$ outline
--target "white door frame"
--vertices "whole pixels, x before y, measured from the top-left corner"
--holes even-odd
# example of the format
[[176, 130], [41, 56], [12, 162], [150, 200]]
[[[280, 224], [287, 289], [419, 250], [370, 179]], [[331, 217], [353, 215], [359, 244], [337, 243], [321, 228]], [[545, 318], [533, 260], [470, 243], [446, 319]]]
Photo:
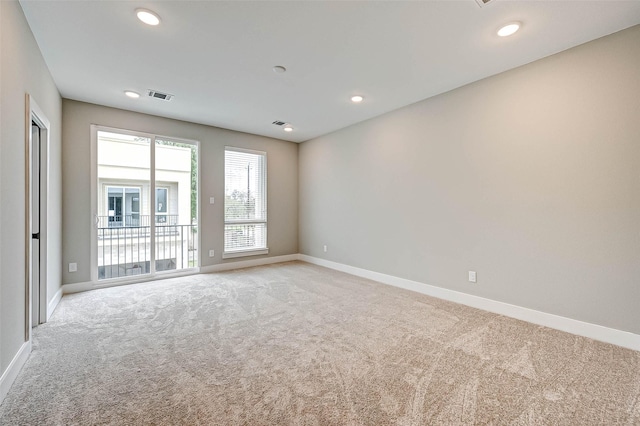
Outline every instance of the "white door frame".
[[[31, 96], [27, 92], [26, 96], [25, 121], [25, 181], [26, 185], [25, 192], [25, 279], [25, 340], [29, 341], [31, 337], [31, 327], [38, 324], [31, 324], [32, 316], [32, 309], [37, 309], [39, 314], [39, 323], [47, 322], [47, 244], [48, 240], [47, 223], [47, 214], [49, 187], [49, 176], [50, 122], [42, 110]], [[32, 270], [32, 198], [33, 194], [32, 185], [33, 168], [32, 135], [32, 122], [36, 123], [40, 129], [40, 235], [39, 288], [39, 306], [32, 306], [32, 287], [33, 283]]]
[[186, 268], [181, 270], [156, 272], [155, 267], [155, 248], [150, 253], [150, 274], [129, 276], [98, 280], [98, 233], [97, 229], [98, 219], [98, 199], [99, 195], [98, 180], [98, 132], [101, 131], [150, 138], [150, 178], [149, 182], [150, 224], [150, 247], [155, 247], [155, 219], [151, 219], [155, 216], [156, 178], [155, 155], [156, 139], [164, 139], [196, 146], [198, 150], [197, 192], [199, 197], [197, 207], [198, 221], [201, 217], [200, 189], [201, 169], [201, 147], [199, 141], [188, 139], [100, 125], [90, 124], [91, 138], [90, 156], [91, 160], [91, 212], [93, 219], [91, 229], [91, 260], [90, 264], [91, 268], [91, 288], [103, 288], [147, 281], [157, 279], [161, 276], [167, 278], [194, 274], [200, 271], [202, 247], [202, 234], [198, 231], [198, 265], [192, 268]]

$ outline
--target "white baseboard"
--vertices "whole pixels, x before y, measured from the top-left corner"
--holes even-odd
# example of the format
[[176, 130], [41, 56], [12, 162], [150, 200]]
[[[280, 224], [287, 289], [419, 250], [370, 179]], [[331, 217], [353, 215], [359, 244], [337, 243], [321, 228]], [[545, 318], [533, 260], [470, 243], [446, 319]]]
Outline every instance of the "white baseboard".
[[48, 322], [59, 303], [61, 299], [63, 294], [63, 290], [62, 285], [55, 294], [54, 296], [48, 304], [47, 309], [46, 320]]
[[90, 281], [70, 284], [64, 284], [62, 287], [62, 294], [68, 294], [98, 289], [149, 281], [174, 278], [199, 273], [210, 273], [252, 267], [298, 260], [299, 254], [284, 255], [239, 261], [234, 261], [192, 269], [183, 273], [163, 274], [150, 277], [141, 278], [138, 276], [130, 280], [122, 280], [102, 282], [97, 284]]
[[259, 266], [270, 264], [287, 262], [292, 261], [299, 260], [299, 254], [293, 254], [289, 255], [285, 255], [270, 257], [223, 263], [219, 264], [202, 267], [200, 269], [200, 273], [207, 273], [224, 271]]
[[67, 284], [62, 285], [63, 295], [87, 291], [91, 290], [107, 288], [154, 281], [162, 280], [197, 274], [201, 272], [199, 268], [190, 268], [183, 270], [162, 272], [156, 275], [136, 275], [114, 279], [108, 279], [95, 283], [90, 281], [86, 282]]
[[95, 289], [93, 282], [83, 282], [79, 283], [66, 284], [62, 285], [62, 291], [64, 295], [69, 294], [80, 292], [87, 291]]
[[393, 276], [330, 261], [306, 255], [300, 254], [299, 260], [380, 282], [385, 284], [410, 290], [430, 296], [454, 302], [536, 324], [616, 345], [634, 350], [640, 351], [640, 335], [560, 316], [489, 299]]
[[9, 365], [0, 378], [0, 404], [2, 403], [23, 366], [27, 360], [31, 351], [31, 341], [23, 343], [23, 344]]

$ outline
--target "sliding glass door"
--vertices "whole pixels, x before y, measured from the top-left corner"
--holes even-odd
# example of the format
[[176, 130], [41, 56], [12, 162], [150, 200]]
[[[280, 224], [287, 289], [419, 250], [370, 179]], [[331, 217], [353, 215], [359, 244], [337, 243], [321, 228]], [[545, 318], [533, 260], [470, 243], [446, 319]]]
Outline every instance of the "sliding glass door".
[[94, 196], [95, 226], [95, 271], [94, 276], [97, 281], [142, 275], [153, 275], [157, 272], [188, 269], [198, 267], [197, 195], [198, 187], [198, 144], [194, 142], [161, 137], [153, 135], [93, 127], [96, 157]]
[[153, 211], [155, 216], [155, 271], [163, 271], [198, 267], [197, 197], [198, 181], [198, 154], [197, 145], [169, 139], [157, 137], [155, 141], [155, 198]]

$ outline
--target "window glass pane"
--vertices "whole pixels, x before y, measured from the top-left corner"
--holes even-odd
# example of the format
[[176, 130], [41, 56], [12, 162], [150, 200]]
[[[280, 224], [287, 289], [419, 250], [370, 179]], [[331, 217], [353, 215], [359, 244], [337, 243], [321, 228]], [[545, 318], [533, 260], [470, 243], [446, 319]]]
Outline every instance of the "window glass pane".
[[242, 220], [266, 220], [266, 207], [265, 172], [264, 168], [265, 160], [265, 155], [227, 150], [225, 154], [225, 221]]
[[167, 213], [167, 189], [165, 188], [159, 188], [157, 189], [156, 190], [156, 212], [159, 213]]
[[198, 266], [197, 238], [198, 234], [197, 220], [198, 156], [198, 145], [164, 138], [157, 137], [155, 148], [155, 183], [156, 187], [155, 208], [155, 267], [156, 271], [163, 271], [190, 268]]
[[267, 223], [266, 174], [266, 154], [262, 153], [241, 151], [228, 147], [225, 152], [225, 252], [261, 249], [267, 248]]
[[241, 224], [225, 225], [225, 251], [227, 252], [243, 250], [260, 249], [266, 247], [266, 223], [260, 223], [258, 224]]
[[101, 280], [150, 273], [150, 247], [149, 228], [143, 222], [141, 215], [145, 215], [145, 199], [149, 197], [150, 167], [150, 138], [113, 132], [97, 131], [97, 205], [98, 211], [97, 224], [97, 278]]
[[[97, 170], [98, 184], [97, 253], [98, 280], [163, 271], [198, 267], [197, 191], [198, 185], [198, 144], [155, 137], [155, 144], [151, 150], [152, 134], [147, 137], [97, 130], [98, 165]], [[155, 182], [151, 182], [151, 152], [155, 150]], [[152, 224], [155, 232], [152, 239]]]

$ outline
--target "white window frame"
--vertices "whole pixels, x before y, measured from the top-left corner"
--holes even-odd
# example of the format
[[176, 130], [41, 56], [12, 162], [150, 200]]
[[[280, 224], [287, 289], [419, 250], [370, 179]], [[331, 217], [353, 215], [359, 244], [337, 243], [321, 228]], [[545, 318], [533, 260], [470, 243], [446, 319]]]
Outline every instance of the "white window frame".
[[226, 220], [226, 189], [225, 190], [225, 206], [223, 236], [226, 239], [226, 227], [229, 225], [241, 225], [264, 224], [265, 228], [265, 247], [248, 249], [244, 249], [229, 251], [226, 250], [226, 240], [223, 243], [224, 250], [222, 256], [223, 259], [262, 255], [269, 254], [268, 243], [268, 216], [267, 169], [267, 153], [263, 151], [259, 151], [229, 146], [225, 146], [224, 184], [226, 188], [226, 172], [227, 168], [226, 159], [226, 152], [229, 151], [259, 155], [263, 157], [263, 167], [262, 182], [264, 198], [264, 219], [242, 220]]

